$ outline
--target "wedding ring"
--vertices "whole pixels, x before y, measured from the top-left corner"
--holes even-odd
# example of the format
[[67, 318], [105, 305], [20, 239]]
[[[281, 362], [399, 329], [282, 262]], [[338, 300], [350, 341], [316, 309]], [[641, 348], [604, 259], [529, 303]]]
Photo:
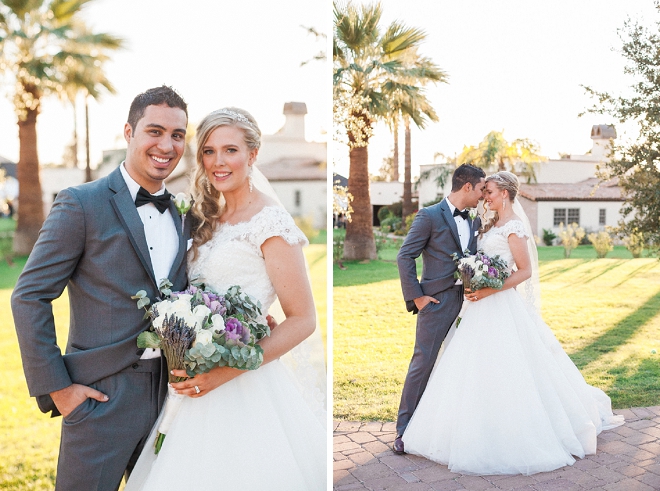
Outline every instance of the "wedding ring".
[[195, 385], [194, 387], [196, 394], [199, 394], [201, 391], [198, 386]]

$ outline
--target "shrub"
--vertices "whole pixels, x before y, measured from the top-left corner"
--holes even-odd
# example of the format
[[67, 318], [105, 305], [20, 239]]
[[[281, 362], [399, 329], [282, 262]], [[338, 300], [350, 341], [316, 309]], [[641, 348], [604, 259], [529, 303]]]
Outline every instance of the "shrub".
[[543, 243], [547, 246], [552, 246], [553, 242], [554, 239], [557, 238], [557, 235], [553, 233], [551, 229], [543, 229], [543, 235], [542, 239]]
[[407, 216], [405, 222], [405, 234], [407, 235], [411, 227], [417, 212], [416, 212]]
[[577, 247], [585, 236], [585, 232], [583, 228], [578, 226], [577, 223], [573, 223], [564, 228], [564, 223], [560, 223], [559, 228], [559, 236], [561, 244], [564, 248], [564, 252], [565, 258], [569, 258], [573, 249]]
[[377, 217], [380, 224], [382, 225], [382, 222], [391, 216], [393, 216], [392, 212], [391, 212], [387, 206], [384, 206], [380, 207], [377, 213]]
[[333, 262], [337, 264], [341, 267], [343, 267], [342, 261], [344, 249], [344, 243], [345, 233], [342, 229], [342, 231], [338, 231], [333, 234]]
[[643, 235], [641, 232], [633, 232], [628, 236], [623, 238], [623, 243], [633, 256], [633, 258], [640, 258], [646, 244], [645, 243]]
[[381, 221], [381, 230], [386, 233], [400, 229], [402, 221], [401, 218], [395, 216], [391, 214], [388, 217]]
[[594, 248], [596, 252], [598, 258], [604, 258], [607, 254], [609, 252], [613, 250], [612, 239], [609, 233], [605, 231], [600, 231], [597, 233], [592, 233], [588, 235], [588, 237]]
[[381, 258], [381, 254], [382, 250], [388, 246], [391, 242], [386, 233], [379, 231], [375, 231], [374, 236], [377, 254], [378, 258]]

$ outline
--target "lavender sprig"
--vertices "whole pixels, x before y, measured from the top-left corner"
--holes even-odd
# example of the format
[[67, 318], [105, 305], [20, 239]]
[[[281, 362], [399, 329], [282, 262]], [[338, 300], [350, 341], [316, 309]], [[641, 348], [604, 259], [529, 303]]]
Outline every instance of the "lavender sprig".
[[160, 339], [160, 346], [166, 358], [168, 367], [168, 380], [170, 383], [184, 381], [186, 377], [176, 377], [171, 374], [171, 370], [185, 370], [184, 361], [185, 352], [191, 347], [195, 339], [196, 334], [195, 329], [188, 326], [183, 319], [170, 315], [166, 315], [161, 327], [155, 329]]

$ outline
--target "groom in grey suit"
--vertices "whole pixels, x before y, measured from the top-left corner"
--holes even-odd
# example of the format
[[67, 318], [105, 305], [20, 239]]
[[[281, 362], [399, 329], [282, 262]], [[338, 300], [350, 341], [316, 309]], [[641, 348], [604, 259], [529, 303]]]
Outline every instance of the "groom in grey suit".
[[[401, 454], [405, 452], [402, 436], [425, 389], [441, 345], [461, 308], [463, 300], [463, 286], [452, 277], [457, 268], [451, 255], [456, 252], [460, 256], [467, 248], [472, 253], [476, 252], [477, 235], [480, 225], [479, 217], [473, 220], [469, 215], [467, 208], [475, 208], [481, 198], [485, 182], [484, 170], [471, 165], [461, 165], [455, 171], [452, 178], [452, 190], [449, 196], [436, 205], [424, 208], [418, 212], [398, 254], [397, 260], [404, 299], [409, 312], [417, 315], [415, 346], [402, 393], [396, 425], [397, 435], [393, 445], [394, 453]], [[422, 254], [423, 268], [421, 280], [417, 276], [416, 259]]]
[[[169, 87], [163, 86], [146, 91], [134, 98], [124, 130], [127, 147], [126, 160], [112, 173], [96, 181], [63, 190], [59, 193], [12, 295], [12, 307], [28, 388], [42, 411], [63, 416], [56, 489], [61, 491], [116, 490], [124, 473], [132, 469], [164, 400], [167, 376], [158, 351], [137, 349], [136, 337], [149, 326], [131, 296], [143, 288], [152, 299], [159, 295], [158, 284], [165, 277], [169, 278], [175, 291], [186, 287], [186, 256], [188, 230], [182, 230], [182, 221], [163, 183], [177, 165], [184, 151], [187, 120], [187, 105], [179, 95]], [[70, 309], [69, 335], [64, 355], [58, 348], [51, 302], [67, 287]]]

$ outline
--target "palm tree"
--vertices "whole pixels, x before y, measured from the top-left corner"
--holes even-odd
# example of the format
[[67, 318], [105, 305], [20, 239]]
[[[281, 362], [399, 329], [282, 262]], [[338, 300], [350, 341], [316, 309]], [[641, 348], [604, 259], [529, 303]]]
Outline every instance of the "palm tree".
[[424, 32], [395, 21], [382, 31], [379, 25], [383, 13], [380, 3], [358, 5], [352, 4], [340, 5], [334, 2], [335, 27], [333, 42], [333, 77], [335, 106], [343, 107], [346, 114], [342, 117], [342, 124], [347, 134], [350, 162], [348, 188], [353, 197], [353, 210], [352, 219], [347, 226], [343, 257], [348, 260], [373, 259], [377, 258], [372, 226], [372, 210], [369, 192], [368, 155], [368, 144], [374, 122], [391, 114], [389, 103], [393, 94], [400, 92], [414, 92], [419, 89], [410, 83], [418, 77], [421, 67], [410, 59], [410, 54], [426, 36]]
[[[103, 88], [110, 94], [115, 94], [116, 90], [104, 73], [102, 66], [109, 58], [106, 54], [95, 52], [95, 62], [91, 65], [82, 63], [78, 60], [71, 60], [67, 72], [66, 81], [62, 95], [72, 104], [74, 117], [74, 161], [77, 166], [78, 133], [77, 128], [77, 119], [76, 104], [78, 96], [82, 93], [84, 99], [86, 135], [85, 139], [86, 163], [85, 182], [92, 181], [89, 141], [89, 112], [88, 103], [89, 97], [99, 101]], [[81, 26], [81, 33], [87, 31], [86, 26]], [[121, 44], [113, 46], [113, 50], [121, 47]]]
[[457, 159], [458, 165], [469, 163], [484, 168], [487, 172], [507, 170], [525, 178], [528, 183], [536, 181], [535, 164], [547, 159], [538, 153], [540, 149], [536, 143], [528, 139], [517, 139], [509, 143], [503, 136], [503, 132], [491, 131], [478, 146], [465, 146]]
[[42, 98], [50, 95], [61, 94], [75, 77], [77, 67], [101, 66], [106, 51], [121, 47], [122, 39], [103, 33], [92, 34], [79, 18], [79, 11], [92, 0], [4, 0], [0, 5], [0, 69], [5, 77], [6, 85], [12, 87], [13, 99], [19, 127], [19, 158], [17, 173], [19, 183], [18, 212], [18, 221], [14, 239], [14, 251], [19, 254], [29, 254], [35, 242], [44, 219], [42, 192], [39, 176], [36, 124]]
[[424, 86], [430, 83], [447, 82], [447, 74], [429, 59], [419, 55], [417, 47], [410, 48], [404, 58], [406, 65], [414, 70], [407, 82], [411, 85], [404, 90], [398, 89], [389, 93], [389, 104], [392, 115], [390, 118], [395, 122], [395, 130], [397, 129], [399, 118], [403, 119], [405, 132], [404, 137], [404, 181], [402, 214], [404, 223], [406, 217], [413, 212], [412, 197], [411, 152], [411, 136], [410, 125], [411, 119], [419, 129], [423, 129], [428, 121], [438, 121], [438, 117], [430, 102], [426, 96]]

